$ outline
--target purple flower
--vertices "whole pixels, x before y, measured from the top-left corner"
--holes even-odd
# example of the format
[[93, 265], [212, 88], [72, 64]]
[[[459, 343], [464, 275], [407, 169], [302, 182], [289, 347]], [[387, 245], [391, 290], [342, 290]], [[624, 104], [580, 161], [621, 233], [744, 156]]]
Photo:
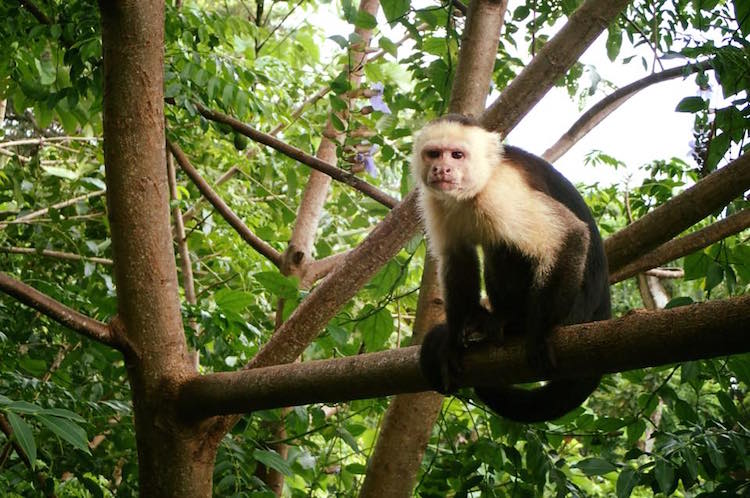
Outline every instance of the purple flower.
[[359, 164], [363, 164], [365, 170], [370, 176], [374, 177], [378, 177], [378, 171], [375, 164], [374, 160], [372, 156], [376, 153], [379, 148], [377, 144], [373, 144], [368, 151], [364, 152], [358, 152], [355, 156], [355, 162]]
[[373, 109], [377, 111], [381, 112], [385, 114], [391, 114], [391, 111], [387, 105], [383, 100], [383, 95], [384, 85], [378, 82], [372, 85], [371, 89], [378, 93], [370, 97], [370, 103]]

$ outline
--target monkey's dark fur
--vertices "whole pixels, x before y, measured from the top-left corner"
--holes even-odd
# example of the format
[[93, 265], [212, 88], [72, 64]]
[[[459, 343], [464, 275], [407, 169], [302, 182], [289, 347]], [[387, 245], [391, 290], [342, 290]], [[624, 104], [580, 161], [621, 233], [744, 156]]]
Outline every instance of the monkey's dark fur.
[[[554, 369], [554, 358], [546, 349], [546, 336], [556, 326], [608, 319], [611, 314], [606, 258], [601, 238], [590, 211], [574, 186], [544, 160], [514, 147], [500, 145], [500, 137], [484, 129], [473, 119], [457, 115], [449, 115], [429, 123], [416, 139], [412, 170], [421, 190], [421, 203], [431, 250], [439, 262], [448, 323], [435, 327], [424, 339], [420, 361], [423, 372], [437, 390], [445, 393], [455, 389], [455, 378], [460, 375], [460, 361], [470, 335], [499, 342], [505, 336], [522, 335], [527, 342], [529, 360]], [[529, 389], [503, 385], [475, 388], [476, 396], [499, 415], [518, 421], [533, 422], [558, 418], [581, 404], [597, 388], [600, 378], [551, 381], [539, 388]], [[492, 310], [488, 310], [480, 304], [480, 264], [476, 246], [482, 247], [484, 263], [484, 283]]]

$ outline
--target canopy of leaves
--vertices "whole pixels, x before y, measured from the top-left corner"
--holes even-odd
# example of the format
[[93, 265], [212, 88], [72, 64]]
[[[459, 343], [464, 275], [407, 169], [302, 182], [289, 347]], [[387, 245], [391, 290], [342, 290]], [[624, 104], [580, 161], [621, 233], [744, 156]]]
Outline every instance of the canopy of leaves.
[[[210, 184], [233, 167], [238, 172], [216, 190], [251, 230], [281, 253], [291, 236], [309, 169], [200, 116], [196, 104], [220, 110], [314, 155], [331, 110], [333, 127], [346, 137], [338, 144], [339, 167], [360, 173], [355, 153], [365, 153], [375, 164], [363, 178], [394, 196], [403, 196], [412, 188], [408, 170], [411, 129], [446, 110], [465, 18], [449, 4], [431, 3], [419, 8], [404, 0], [384, 0], [378, 18], [360, 14], [352, 2], [256, 2], [190, 2], [166, 9], [165, 106], [169, 139], [180, 145]], [[585, 406], [554, 423], [525, 426], [502, 420], [469, 401], [470, 393], [446, 401], [426, 454], [415, 493], [421, 496], [652, 496], [737, 496], [748, 491], [750, 357], [733, 357], [608, 376]], [[0, 132], [0, 268], [86, 315], [105, 321], [116, 312], [103, 168], [101, 35], [96, 1], [50, 1], [1, 3], [0, 18], [0, 100], [7, 102]], [[80, 337], [4, 295], [0, 297], [0, 415], [12, 430], [0, 438], [0, 486], [6, 496], [27, 496], [54, 490], [58, 496], [137, 496], [137, 459], [126, 371], [120, 354]], [[637, 0], [608, 28], [606, 54], [627, 68], [641, 64], [657, 71], [670, 59], [707, 62], [675, 111], [695, 114], [694, 159], [658, 158], [645, 166], [641, 185], [581, 186], [605, 237], [670, 199], [673, 195], [749, 149], [750, 6], [746, 0]], [[192, 214], [186, 228], [198, 303], [183, 305], [187, 341], [198, 353], [203, 372], [233, 370], [249, 361], [271, 334], [277, 320], [286, 318], [307, 292], [249, 247], [201, 197], [196, 187], [178, 172], [178, 195], [172, 205]], [[214, 484], [216, 496], [274, 496], [257, 475], [261, 467], [284, 473], [287, 496], [353, 496], [361, 483], [387, 401], [380, 399], [267, 411], [245, 417], [225, 439], [218, 454]], [[303, 355], [303, 360], [353, 355], [408, 344], [426, 248], [416, 238], [344, 307]], [[666, 284], [673, 305], [746, 293], [750, 285], [750, 248], [746, 231], [675, 262], [686, 277]], [[581, 2], [574, 0], [510, 2], [493, 76], [493, 90], [502, 90]], [[314, 256], [318, 259], [352, 249], [385, 214], [385, 208], [345, 185], [332, 186], [316, 237]], [[347, 67], [359, 36], [331, 36], [316, 20], [333, 11], [350, 27], [374, 28], [373, 46], [380, 49], [365, 66], [362, 86], [379, 97], [351, 96]], [[582, 80], [583, 68], [577, 64], [560, 83], [576, 98], [589, 102], [602, 90]], [[630, 280], [611, 289], [617, 315], [642, 306], [636, 285]], [[589, 168], [627, 167], [604, 151], [591, 152]], [[282, 424], [291, 447], [285, 459], [271, 449]], [[706, 93], [714, 79], [727, 104], [713, 108]], [[748, 201], [739, 199], [703, 224], [747, 208]], [[32, 462], [30, 469], [11, 442]], [[39, 472], [49, 477], [41, 483], [33, 477]]]

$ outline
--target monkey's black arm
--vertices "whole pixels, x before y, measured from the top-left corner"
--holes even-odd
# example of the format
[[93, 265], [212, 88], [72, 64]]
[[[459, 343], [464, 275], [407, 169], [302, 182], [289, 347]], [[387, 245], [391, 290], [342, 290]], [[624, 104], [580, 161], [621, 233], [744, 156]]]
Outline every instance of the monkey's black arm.
[[479, 260], [476, 248], [468, 245], [453, 247], [442, 260], [442, 280], [448, 329], [450, 336], [450, 346], [458, 352], [463, 348], [464, 338], [464, 330], [476, 322], [480, 315], [487, 313], [480, 303], [480, 293], [481, 289]]

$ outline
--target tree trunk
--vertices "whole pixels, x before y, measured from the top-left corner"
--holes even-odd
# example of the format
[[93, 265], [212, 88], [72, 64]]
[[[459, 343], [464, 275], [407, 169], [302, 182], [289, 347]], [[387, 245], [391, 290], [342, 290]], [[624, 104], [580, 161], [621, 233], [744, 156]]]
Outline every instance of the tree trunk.
[[164, 3], [156, 0], [100, 2], [104, 67], [104, 142], [108, 212], [110, 221], [118, 302], [118, 316], [111, 324], [124, 339], [126, 363], [132, 391], [139, 464], [140, 496], [177, 497], [211, 497], [213, 466], [218, 438], [206, 438], [198, 425], [188, 426], [180, 422], [174, 401], [178, 386], [197, 373], [191, 368], [182, 327], [175, 260], [172, 246], [168, 202], [169, 191], [166, 173], [163, 98]]

